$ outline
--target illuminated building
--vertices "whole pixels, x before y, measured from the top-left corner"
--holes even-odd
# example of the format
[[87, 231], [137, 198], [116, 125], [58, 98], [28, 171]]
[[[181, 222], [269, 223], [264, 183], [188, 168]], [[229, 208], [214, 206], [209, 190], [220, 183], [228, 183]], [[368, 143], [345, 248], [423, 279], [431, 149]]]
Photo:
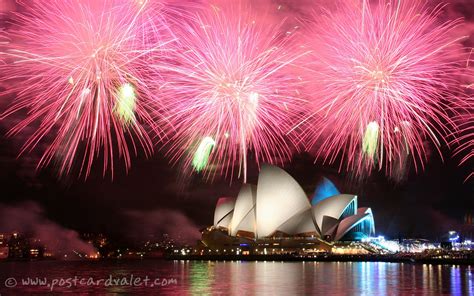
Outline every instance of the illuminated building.
[[298, 183], [286, 171], [274, 166], [264, 165], [258, 177], [258, 186], [244, 184], [236, 198], [224, 197], [218, 199], [214, 215], [214, 224], [203, 231], [202, 241], [204, 245], [210, 248], [219, 249], [240, 246], [258, 248], [263, 252], [285, 252], [289, 249], [299, 249], [309, 250], [318, 249], [327, 250], [332, 241], [359, 241], [364, 238], [372, 236], [375, 232], [373, 215], [370, 208], [358, 208], [356, 195], [340, 194], [336, 187], [326, 177], [316, 189], [311, 201]]
[[9, 235], [1, 233], [0, 234], [0, 260], [8, 258], [9, 252], [9, 248], [7, 242]]
[[9, 255], [9, 248], [7, 247], [0, 247], [0, 260], [5, 259], [7, 259]]
[[40, 254], [40, 250], [37, 248], [33, 248], [29, 250], [30, 254], [29, 254], [30, 256], [28, 257], [33, 258], [38, 258]]
[[16, 232], [14, 232], [11, 236], [8, 242], [9, 246], [9, 258], [28, 258], [29, 256], [29, 242], [27, 238], [20, 234]]
[[331, 181], [325, 177], [324, 177], [321, 183], [317, 186], [315, 191], [311, 200], [311, 204], [314, 205], [327, 198], [336, 195], [340, 194], [340, 192], [339, 191]]

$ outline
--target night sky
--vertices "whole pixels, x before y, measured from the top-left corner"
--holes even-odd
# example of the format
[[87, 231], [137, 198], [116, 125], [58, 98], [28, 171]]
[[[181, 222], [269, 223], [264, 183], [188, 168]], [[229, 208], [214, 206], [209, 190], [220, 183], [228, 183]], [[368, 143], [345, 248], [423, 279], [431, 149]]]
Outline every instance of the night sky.
[[[198, 237], [198, 229], [212, 224], [215, 202], [219, 196], [236, 196], [242, 181], [237, 179], [231, 180], [219, 176], [211, 181], [204, 181], [200, 175], [188, 176], [182, 174], [179, 166], [171, 166], [164, 157], [159, 145], [154, 156], [147, 160], [143, 155], [133, 159], [132, 168], [127, 174], [123, 168], [117, 167], [113, 182], [109, 176], [103, 177], [99, 159], [96, 171], [85, 181], [75, 175], [58, 178], [54, 166], [36, 173], [35, 164], [41, 152], [36, 151], [31, 154], [17, 157], [23, 140], [22, 136], [10, 138], [5, 135], [17, 118], [0, 121], [0, 214], [5, 216], [23, 211], [26, 217], [35, 211], [36, 219], [48, 220], [67, 228], [82, 232], [104, 232], [111, 235], [127, 237], [166, 232], [194, 239]], [[451, 158], [445, 146], [444, 162], [433, 152], [424, 172], [415, 173], [413, 167], [401, 183], [392, 181], [378, 173], [362, 181], [345, 172], [338, 173], [337, 168], [314, 162], [314, 158], [301, 152], [283, 167], [300, 183], [308, 194], [312, 193], [323, 175], [332, 180], [342, 193], [351, 193], [359, 196], [359, 206], [370, 206], [374, 213], [376, 232], [394, 238], [401, 236], [435, 238], [439, 237], [446, 231], [460, 226], [466, 213], [474, 213], [474, 179], [464, 182], [465, 177], [472, 171], [472, 162], [462, 167], [458, 167], [459, 158]], [[464, 17], [468, 23], [459, 30], [464, 30], [472, 37], [462, 45], [472, 46], [474, 21], [472, 0], [453, 1], [446, 15]], [[288, 1], [285, 10], [290, 14], [304, 14], [305, 7], [310, 1]], [[249, 171], [249, 182], [256, 184], [258, 168], [252, 159]], [[26, 227], [21, 223], [10, 225], [15, 228]], [[5, 107], [9, 98], [5, 98], [0, 106]]]
[[[44, 209], [44, 216], [66, 227], [80, 231], [104, 232], [120, 236], [139, 236], [150, 233], [168, 232], [178, 235], [185, 233], [196, 236], [196, 229], [212, 224], [215, 202], [219, 196], [236, 196], [240, 186], [240, 180], [229, 181], [223, 178], [204, 182], [200, 176], [188, 177], [181, 175], [179, 167], [172, 167], [158, 153], [152, 159], [138, 158], [129, 174], [119, 170], [113, 181], [100, 175], [93, 175], [86, 181], [70, 177], [57, 178], [53, 169], [46, 169], [34, 175], [34, 166], [26, 166], [24, 161], [15, 159], [15, 148], [9, 139], [2, 137], [0, 150], [2, 169], [0, 175], [3, 188], [1, 198], [3, 204], [22, 208], [26, 212], [30, 210], [30, 204], [23, 204], [28, 201], [34, 201]], [[303, 187], [309, 196], [322, 176], [330, 178], [343, 193], [358, 194], [360, 206], [370, 206], [374, 212], [377, 233], [382, 233], [392, 237], [411, 236], [435, 238], [449, 229], [460, 226], [465, 214], [474, 211], [474, 188], [472, 182], [463, 182], [468, 169], [458, 169], [456, 160], [448, 159], [443, 163], [438, 157], [432, 157], [424, 173], [410, 173], [404, 182], [398, 183], [389, 180], [381, 174], [359, 181], [349, 174], [339, 174], [335, 168], [314, 164], [311, 155], [300, 154], [284, 167]], [[258, 169], [255, 164], [249, 171], [250, 175], [249, 182], [256, 183]]]

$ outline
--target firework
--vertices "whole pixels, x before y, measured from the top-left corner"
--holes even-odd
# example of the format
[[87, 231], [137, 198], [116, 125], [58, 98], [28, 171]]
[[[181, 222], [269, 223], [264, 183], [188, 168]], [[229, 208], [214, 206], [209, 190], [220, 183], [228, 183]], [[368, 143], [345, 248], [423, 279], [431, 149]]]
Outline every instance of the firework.
[[205, 137], [201, 142], [198, 147], [194, 155], [194, 156], [192, 164], [195, 170], [198, 172], [202, 171], [207, 165], [210, 153], [211, 153], [213, 148], [215, 145], [215, 141], [210, 137]]
[[158, 132], [151, 114], [155, 108], [144, 78], [150, 72], [147, 65], [152, 54], [154, 61], [169, 41], [150, 39], [142, 36], [154, 36], [158, 30], [166, 31], [163, 22], [156, 22], [148, 17], [155, 10], [147, 1], [111, 0], [98, 1], [92, 0], [74, 0], [54, 1], [38, 0], [23, 4], [23, 12], [16, 15], [10, 35], [13, 41], [3, 54], [14, 62], [1, 67], [2, 79], [8, 82], [9, 87], [4, 96], [15, 97], [13, 104], [2, 116], [5, 117], [24, 109], [28, 111], [26, 118], [12, 128], [11, 134], [17, 134], [30, 125], [36, 129], [23, 146], [22, 153], [40, 146], [47, 145], [38, 167], [49, 164], [53, 159], [59, 164], [59, 173], [69, 173], [76, 159], [82, 157], [80, 172], [88, 176], [94, 159], [100, 157], [104, 159], [103, 174], [109, 169], [113, 177], [114, 161], [116, 155], [123, 160], [127, 171], [130, 166], [132, 152], [136, 154], [140, 146], [147, 156], [152, 152], [151, 133]]
[[117, 96], [116, 97], [116, 104], [114, 108], [115, 113], [119, 118], [122, 122], [128, 124], [135, 123], [135, 117], [136, 103], [137, 97], [135, 89], [130, 83], [125, 83], [119, 87]]
[[[199, 12], [192, 21], [183, 23], [181, 28], [176, 31], [179, 49], [169, 66], [165, 69], [168, 82], [161, 90], [165, 95], [162, 101], [168, 115], [166, 119], [170, 123], [171, 147], [168, 154], [175, 161], [180, 158], [186, 167], [190, 167], [193, 163], [194, 145], [204, 139], [213, 139], [215, 148], [210, 151], [208, 144], [205, 153], [206, 165], [200, 160], [198, 167], [210, 175], [210, 168], [220, 168], [220, 173], [234, 175], [234, 168], [238, 167], [239, 176], [246, 180], [247, 155], [250, 150], [257, 162], [264, 160], [271, 163], [289, 157], [293, 151], [291, 140], [286, 135], [302, 111], [303, 100], [299, 98], [298, 90], [302, 83], [291, 70], [305, 53], [296, 45], [293, 31], [282, 30], [282, 25], [262, 22], [265, 17], [253, 15], [250, 9], [243, 4], [237, 5], [227, 3], [224, 7], [213, 6], [207, 10]], [[156, 67], [162, 72], [164, 67]]]
[[363, 139], [362, 145], [362, 149], [364, 153], [368, 154], [370, 158], [374, 157], [377, 150], [377, 147], [379, 135], [379, 130], [380, 128], [377, 122], [370, 122], [367, 126]]
[[303, 134], [308, 150], [314, 151], [318, 158], [330, 163], [339, 162], [340, 166], [359, 175], [370, 171], [374, 168], [385, 171], [389, 176], [404, 166], [408, 155], [416, 170], [422, 168], [427, 160], [426, 142], [432, 142], [438, 149], [455, 126], [450, 115], [463, 102], [458, 95], [461, 91], [457, 79], [461, 69], [462, 50], [457, 47], [462, 37], [453, 37], [453, 29], [458, 25], [459, 20], [440, 23], [437, 18], [444, 7], [440, 6], [431, 11], [417, 1], [381, 1], [375, 6], [366, 1], [350, 1], [333, 12], [326, 11], [322, 16], [315, 16], [314, 26], [309, 34], [313, 52], [309, 73], [312, 114], [304, 121], [305, 127]]
[[[8, 40], [5, 33], [1, 27], [0, 29], [0, 52], [2, 52], [4, 51], [3, 46], [7, 45], [8, 44]], [[4, 58], [1, 54], [0, 56], [0, 64], [4, 62], [3, 61]]]
[[[459, 144], [456, 149], [455, 155], [462, 155], [460, 165], [466, 165], [474, 160], [474, 98], [471, 97], [467, 102], [468, 108], [466, 108], [462, 114], [457, 117], [460, 126], [460, 130], [452, 143]], [[462, 86], [467, 89], [466, 90], [472, 94], [474, 74], [474, 69], [472, 63], [474, 49], [471, 49], [470, 53], [467, 60], [466, 67], [466, 71], [468, 83]], [[471, 164], [471, 172], [466, 179], [474, 178], [474, 169]]]
[[[468, 166], [474, 159], [474, 98], [472, 97], [466, 100], [467, 104], [467, 108], [463, 108], [460, 115], [455, 118], [459, 125], [459, 131], [453, 134], [452, 144], [456, 146], [454, 156], [461, 156], [460, 165]], [[474, 70], [472, 62], [474, 52], [474, 48], [471, 49], [467, 59], [465, 70], [465, 76], [466, 80], [461, 87], [465, 88], [467, 93], [472, 95], [473, 84], [472, 82], [474, 78]], [[466, 181], [474, 177], [474, 169], [471, 169], [471, 173], [467, 176]]]
[[[462, 130], [459, 134], [459, 136], [455, 141], [461, 143], [457, 148], [455, 155], [463, 155], [460, 164], [464, 165], [468, 163], [474, 159], [474, 122], [473, 115], [474, 113], [472, 113], [461, 116], [460, 120], [462, 120], [461, 126]], [[471, 171], [470, 175], [466, 179], [466, 180], [470, 178], [474, 177], [474, 171]]]

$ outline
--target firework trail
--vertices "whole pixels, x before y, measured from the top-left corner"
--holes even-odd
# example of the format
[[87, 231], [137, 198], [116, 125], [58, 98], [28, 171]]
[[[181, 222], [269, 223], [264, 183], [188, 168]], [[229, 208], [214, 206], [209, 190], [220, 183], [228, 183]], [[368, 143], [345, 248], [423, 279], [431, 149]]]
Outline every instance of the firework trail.
[[[4, 51], [3, 47], [9, 43], [7, 38], [6, 35], [6, 34], [2, 28], [0, 28], [0, 52], [2, 52]], [[1, 54], [0, 56], [0, 64], [5, 62], [3, 60], [4, 58]]]
[[[460, 165], [467, 165], [474, 160], [474, 98], [471, 97], [468, 101], [469, 107], [470, 108], [461, 110], [463, 113], [459, 115], [456, 119], [460, 127], [459, 131], [454, 136], [452, 143], [457, 146], [455, 150], [454, 156], [461, 156]], [[472, 81], [474, 77], [474, 68], [472, 68], [472, 60], [474, 52], [474, 49], [471, 49], [466, 65], [466, 71], [468, 83], [463, 85], [466, 90], [472, 94], [473, 85]], [[474, 178], [474, 168], [471, 164], [471, 173], [467, 176], [466, 181], [471, 178]]]
[[[184, 23], [175, 31], [178, 36], [178, 50], [172, 62], [166, 67], [168, 82], [161, 90], [164, 94], [162, 101], [168, 115], [166, 119], [170, 124], [171, 143], [168, 153], [173, 163], [180, 159], [186, 168], [194, 167], [195, 171], [203, 171], [207, 177], [217, 172], [234, 177], [234, 168], [238, 167], [238, 176], [246, 180], [247, 154], [251, 151], [257, 162], [264, 161], [272, 163], [289, 157], [294, 149], [290, 140], [286, 135], [301, 113], [304, 102], [300, 97], [298, 91], [302, 83], [291, 70], [304, 53], [296, 43], [293, 31], [282, 31], [282, 25], [275, 25], [264, 22], [264, 16], [252, 14], [250, 9], [245, 4], [227, 3], [222, 7], [212, 6], [208, 9], [197, 13], [193, 21]], [[157, 67], [161, 72], [163, 67]]]
[[201, 142], [198, 147], [194, 155], [192, 164], [195, 170], [199, 172], [200, 171], [204, 169], [207, 165], [210, 153], [211, 153], [214, 146], [215, 146], [215, 142], [212, 138], [208, 137], [205, 137]]
[[326, 12], [321, 16], [315, 16], [314, 25], [309, 34], [311, 47], [314, 53], [309, 70], [312, 115], [302, 122], [304, 140], [309, 150], [315, 151], [317, 158], [330, 163], [338, 162], [340, 170], [344, 167], [360, 176], [374, 169], [383, 170], [389, 177], [404, 167], [408, 156], [416, 170], [423, 169], [428, 156], [424, 142], [433, 142], [438, 151], [441, 144], [446, 143], [446, 138], [456, 126], [451, 118], [451, 112], [464, 103], [460, 95], [462, 91], [457, 80], [462, 67], [462, 50], [457, 47], [462, 37], [453, 37], [453, 30], [461, 21], [457, 20], [440, 23], [437, 19], [443, 8], [439, 6], [431, 11], [417, 1], [381, 1], [375, 6], [364, 0], [340, 5], [335, 12]]
[[[463, 115], [458, 118], [460, 122], [461, 131], [460, 131], [458, 136], [455, 141], [460, 143], [458, 147], [456, 147], [455, 155], [462, 155], [461, 162], [460, 160], [460, 165], [465, 165], [474, 159], [474, 110], [471, 110], [471, 112]], [[474, 177], [474, 169], [466, 179], [467, 180]]]
[[13, 29], [8, 33], [12, 41], [2, 56], [14, 61], [0, 67], [1, 79], [10, 86], [2, 96], [15, 98], [11, 107], [3, 113], [2, 118], [27, 110], [27, 116], [9, 132], [12, 136], [31, 126], [36, 129], [23, 146], [22, 153], [30, 151], [44, 142], [47, 146], [37, 167], [48, 165], [52, 160], [58, 163], [60, 174], [70, 173], [76, 159], [80, 160], [80, 174], [88, 176], [94, 159], [100, 157], [104, 159], [103, 174], [109, 169], [113, 178], [114, 160], [117, 156], [123, 160], [127, 171], [131, 164], [131, 154], [137, 154], [140, 149], [148, 156], [152, 151], [151, 134], [159, 133], [151, 114], [155, 108], [144, 79], [150, 72], [148, 66], [151, 55], [155, 61], [169, 41], [146, 39], [142, 36], [156, 36], [156, 31], [168, 31], [163, 22], [157, 22], [147, 16], [153, 15], [156, 8], [145, 1], [105, 0], [101, 1], [85, 0], [44, 1], [40, 0], [21, 3], [24, 11], [15, 15]]

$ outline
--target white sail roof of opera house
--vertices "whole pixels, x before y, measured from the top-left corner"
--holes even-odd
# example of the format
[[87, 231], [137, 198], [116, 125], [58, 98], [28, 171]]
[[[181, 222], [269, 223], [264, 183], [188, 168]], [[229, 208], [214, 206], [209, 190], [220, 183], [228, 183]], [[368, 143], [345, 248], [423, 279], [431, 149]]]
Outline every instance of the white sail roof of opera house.
[[349, 231], [362, 223], [366, 221], [368, 223], [368, 227], [370, 228], [369, 232], [373, 233], [375, 232], [372, 212], [370, 208], [359, 208], [356, 215], [351, 216], [347, 217], [340, 222], [334, 239], [339, 240], [343, 238]]
[[277, 228], [277, 231], [291, 235], [303, 234], [308, 233], [317, 233], [312, 214], [311, 207], [303, 212], [295, 215], [289, 219]]
[[315, 218], [316, 224], [319, 230], [323, 231], [323, 218], [326, 216], [336, 219], [340, 218], [346, 209], [351, 212], [347, 214], [353, 215], [356, 214], [357, 204], [357, 196], [348, 194], [340, 194], [325, 199], [313, 206], [313, 214]]
[[228, 228], [227, 227], [229, 226], [232, 216], [236, 199], [231, 197], [222, 197], [218, 199], [216, 207], [214, 214], [214, 226], [220, 226]]
[[[268, 237], [275, 235], [306, 236], [310, 235], [328, 240], [338, 240], [354, 237], [354, 233], [369, 236], [375, 233], [373, 214], [370, 208], [363, 208], [357, 209], [357, 196], [349, 194], [338, 194], [330, 196], [327, 192], [332, 193], [339, 192], [331, 182], [328, 190], [324, 190], [325, 194], [311, 199], [319, 201], [312, 205], [308, 197], [298, 182], [282, 169], [269, 165], [263, 165], [258, 178], [258, 185], [244, 184], [236, 198], [224, 197], [218, 199], [214, 216], [214, 227], [226, 228], [229, 236], [238, 236], [242, 235], [256, 239]], [[328, 186], [328, 179], [324, 179], [320, 186]], [[315, 192], [323, 192], [317, 188]]]
[[229, 229], [232, 236], [236, 235], [238, 231], [256, 232], [255, 210], [256, 196], [256, 186], [249, 184], [244, 184], [241, 189], [238, 195], [236, 200], [233, 214]]
[[306, 194], [299, 184], [286, 172], [278, 167], [267, 165], [263, 165], [258, 178], [256, 209], [256, 221], [257, 237], [264, 237], [272, 235], [277, 229], [277, 227], [281, 225], [296, 214], [303, 212], [311, 208], [310, 203]]

